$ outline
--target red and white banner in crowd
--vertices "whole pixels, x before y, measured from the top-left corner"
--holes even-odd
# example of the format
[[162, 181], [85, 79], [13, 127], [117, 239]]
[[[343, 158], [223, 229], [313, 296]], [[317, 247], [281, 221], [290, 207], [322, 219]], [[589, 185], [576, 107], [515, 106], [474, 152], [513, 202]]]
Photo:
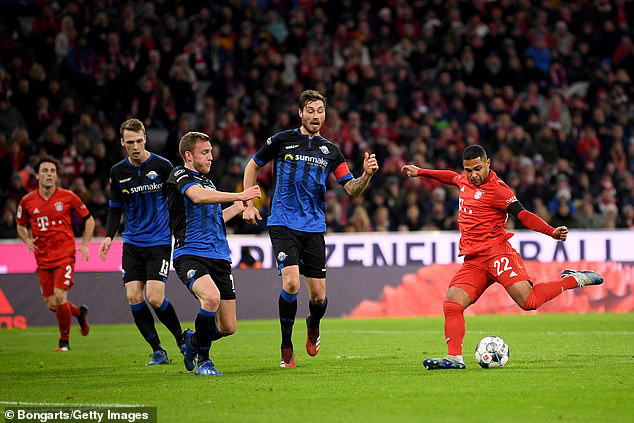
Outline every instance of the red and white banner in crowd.
[[[330, 234], [326, 236], [327, 268], [403, 266], [459, 263], [463, 260], [458, 257], [459, 232], [426, 231], [424, 232], [343, 234]], [[572, 230], [566, 242], [558, 242], [542, 234], [529, 231], [518, 231], [509, 241], [520, 253], [524, 259], [544, 262], [559, 261], [597, 261], [634, 262], [634, 232], [624, 230], [598, 231]], [[243, 236], [231, 235], [229, 241], [234, 268], [239, 264], [245, 251], [262, 264], [262, 269], [275, 267], [271, 244], [268, 236]], [[0, 243], [0, 274], [15, 273], [32, 273], [36, 268], [34, 257], [20, 241]], [[77, 256], [76, 272], [116, 272], [121, 270], [122, 241], [114, 241], [106, 261], [100, 260], [98, 254], [100, 242], [96, 241], [91, 244], [89, 261], [85, 262]]]

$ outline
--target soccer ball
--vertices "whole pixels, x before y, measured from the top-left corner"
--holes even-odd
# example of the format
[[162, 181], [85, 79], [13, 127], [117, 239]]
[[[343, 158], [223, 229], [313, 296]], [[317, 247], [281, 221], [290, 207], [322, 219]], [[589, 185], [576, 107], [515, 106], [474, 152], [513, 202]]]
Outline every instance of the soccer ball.
[[499, 368], [504, 366], [508, 362], [510, 354], [509, 348], [505, 341], [499, 337], [495, 336], [489, 336], [482, 339], [478, 344], [475, 351], [475, 358], [479, 365], [484, 368]]

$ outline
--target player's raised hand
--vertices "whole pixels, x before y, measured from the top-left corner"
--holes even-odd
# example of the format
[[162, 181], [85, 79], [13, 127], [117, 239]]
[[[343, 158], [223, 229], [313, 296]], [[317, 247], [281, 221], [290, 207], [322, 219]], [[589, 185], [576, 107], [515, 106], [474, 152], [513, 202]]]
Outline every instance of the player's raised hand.
[[250, 187], [239, 193], [239, 200], [244, 201], [248, 201], [256, 198], [260, 198], [261, 197], [261, 193], [260, 188], [258, 185], [254, 185]]
[[561, 226], [556, 228], [551, 237], [557, 240], [564, 241], [567, 239], [568, 232], [568, 228], [565, 226]]
[[248, 206], [243, 213], [243, 218], [247, 223], [252, 224], [257, 224], [257, 221], [262, 220], [262, 217], [261, 217], [258, 209], [253, 206]]
[[84, 261], [88, 261], [89, 257], [89, 245], [87, 244], [83, 244], [79, 247], [79, 251]]
[[369, 175], [373, 175], [378, 171], [379, 167], [375, 154], [371, 154], [367, 152], [365, 152], [364, 157], [363, 168], [365, 173]]
[[105, 237], [100, 246], [99, 253], [100, 259], [105, 260], [107, 256], [107, 254], [111, 246], [112, 240], [110, 237]]
[[418, 176], [418, 172], [420, 168], [414, 165], [405, 165], [401, 168], [401, 172], [410, 177], [416, 177]]

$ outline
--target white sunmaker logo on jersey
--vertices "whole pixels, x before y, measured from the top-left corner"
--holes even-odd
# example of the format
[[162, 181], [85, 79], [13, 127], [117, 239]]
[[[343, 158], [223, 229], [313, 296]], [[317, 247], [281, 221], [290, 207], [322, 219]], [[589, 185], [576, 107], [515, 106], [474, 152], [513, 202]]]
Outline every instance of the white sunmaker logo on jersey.
[[289, 153], [284, 155], [284, 160], [304, 161], [312, 165], [316, 165], [325, 168], [328, 164], [328, 160], [320, 157], [315, 157], [299, 154], [294, 155]]
[[133, 194], [147, 192], [152, 192], [161, 191], [163, 186], [163, 183], [153, 183], [151, 184], [147, 184], [135, 187], [131, 187], [130, 189], [122, 189], [122, 193]]

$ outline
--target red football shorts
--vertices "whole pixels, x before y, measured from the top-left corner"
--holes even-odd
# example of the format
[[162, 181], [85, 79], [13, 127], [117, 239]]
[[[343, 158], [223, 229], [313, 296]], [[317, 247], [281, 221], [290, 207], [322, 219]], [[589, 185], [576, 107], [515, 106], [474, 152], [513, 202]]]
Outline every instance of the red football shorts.
[[67, 291], [73, 286], [75, 258], [69, 259], [58, 266], [57, 267], [44, 269], [38, 267], [38, 277], [42, 295], [44, 297], [48, 297], [54, 295], [54, 288], [63, 289]]
[[521, 281], [530, 281], [528, 274], [520, 254], [507, 243], [494, 247], [485, 253], [466, 257], [463, 265], [454, 276], [451, 281], [449, 287], [454, 287], [461, 288], [467, 292], [474, 304], [485, 290], [491, 285], [496, 282], [500, 283], [507, 291], [514, 284]]

